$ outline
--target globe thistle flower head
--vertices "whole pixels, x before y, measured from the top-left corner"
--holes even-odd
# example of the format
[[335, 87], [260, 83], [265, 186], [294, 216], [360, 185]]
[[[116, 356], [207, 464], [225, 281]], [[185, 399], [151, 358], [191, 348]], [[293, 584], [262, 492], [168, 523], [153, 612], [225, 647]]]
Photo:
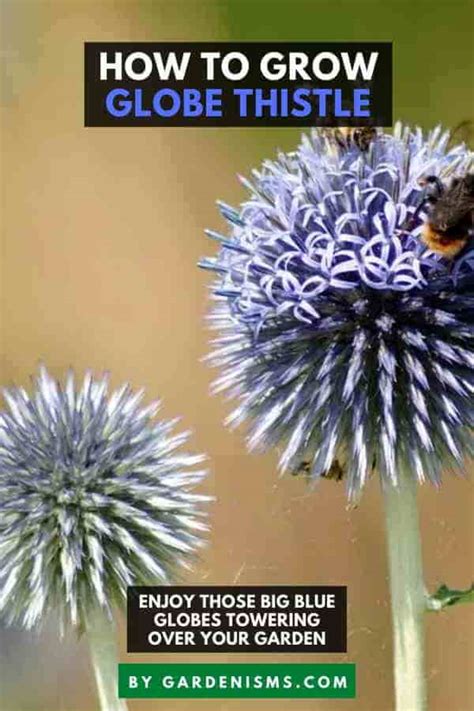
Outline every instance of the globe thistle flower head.
[[144, 392], [133, 393], [127, 384], [108, 396], [108, 377], [94, 379], [89, 372], [78, 386], [71, 372], [63, 386], [41, 368], [31, 396], [22, 387], [4, 391], [7, 408], [0, 416], [0, 612], [11, 622], [19, 623], [28, 628], [38, 624], [50, 610], [59, 610], [62, 629], [67, 622], [82, 629], [87, 624], [88, 611], [102, 607], [108, 615], [115, 605], [122, 606], [128, 585], [166, 584], [173, 580], [180, 566], [189, 564], [201, 543], [201, 533], [206, 530], [201, 506], [208, 498], [192, 491], [206, 474], [197, 468], [204, 458], [179, 451], [188, 434], [172, 434], [175, 422], [152, 421], [158, 407], [156, 403], [146, 407], [139, 405]]
[[231, 227], [227, 233], [207, 232], [221, 244], [217, 257], [203, 259], [200, 265], [215, 272], [211, 326], [219, 331], [210, 360], [223, 371], [214, 386], [240, 401], [228, 421], [232, 425], [248, 423], [250, 449], [280, 448], [282, 470], [295, 470], [308, 460], [313, 478], [324, 475], [335, 460], [344, 462], [349, 497], [357, 497], [374, 466], [385, 482], [397, 483], [400, 469], [408, 467], [417, 479], [439, 483], [442, 468], [462, 469], [464, 456], [472, 454], [474, 363], [474, 251], [470, 245], [452, 262], [428, 250], [420, 236], [428, 211], [421, 179], [435, 174], [445, 183], [472, 170], [472, 155], [463, 144], [449, 149], [449, 134], [437, 128], [427, 135], [398, 125], [392, 135], [380, 133], [365, 152], [354, 145], [343, 148], [330, 141], [325, 131], [313, 130], [295, 151], [266, 162], [244, 184], [251, 196], [237, 209], [221, 204], [221, 211]]

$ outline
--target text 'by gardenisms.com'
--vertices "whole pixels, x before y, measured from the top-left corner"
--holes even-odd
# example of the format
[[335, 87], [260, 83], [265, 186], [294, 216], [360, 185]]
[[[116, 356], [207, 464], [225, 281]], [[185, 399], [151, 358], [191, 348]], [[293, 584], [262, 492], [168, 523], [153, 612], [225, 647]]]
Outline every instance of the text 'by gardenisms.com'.
[[390, 126], [392, 122], [392, 47], [390, 43], [168, 43], [109, 43], [87, 42], [85, 48], [85, 126], [309, 126]]
[[318, 587], [281, 586], [275, 587], [210, 587], [206, 586], [180, 587], [130, 587], [128, 594], [128, 652], [346, 652], [346, 587]]

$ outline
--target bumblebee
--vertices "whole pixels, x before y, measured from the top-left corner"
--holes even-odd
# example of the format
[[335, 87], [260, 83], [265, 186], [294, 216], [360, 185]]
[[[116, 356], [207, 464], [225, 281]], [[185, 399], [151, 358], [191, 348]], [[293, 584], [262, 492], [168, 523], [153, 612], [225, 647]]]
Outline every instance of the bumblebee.
[[330, 142], [337, 144], [341, 149], [348, 149], [354, 145], [361, 151], [366, 153], [371, 143], [376, 138], [378, 132], [377, 128], [367, 126], [365, 127], [340, 127], [328, 129], [323, 129], [323, 134], [328, 138]]
[[[336, 481], [340, 481], [344, 478], [345, 472], [343, 467], [336, 458], [331, 465], [328, 470], [327, 470], [321, 474], [322, 478], [335, 480]], [[311, 468], [311, 462], [307, 461], [303, 461], [298, 467], [290, 473], [295, 476], [302, 474], [306, 475], [310, 474]]]
[[[345, 476], [347, 472], [346, 465], [336, 458], [328, 469], [321, 474], [321, 477], [325, 479], [330, 479], [336, 481], [341, 481]], [[303, 461], [294, 470], [290, 471], [293, 476], [297, 476], [301, 474], [308, 476], [311, 472], [311, 461]], [[372, 461], [371, 471], [373, 474], [376, 468], [377, 460], [375, 453], [373, 454]]]
[[421, 236], [424, 243], [433, 251], [449, 259], [453, 259], [463, 250], [474, 235], [474, 173], [470, 173], [462, 178], [454, 178], [448, 187], [436, 176], [428, 176], [420, 180], [420, 184], [426, 187], [426, 194], [420, 207], [428, 204], [428, 216], [422, 228]]

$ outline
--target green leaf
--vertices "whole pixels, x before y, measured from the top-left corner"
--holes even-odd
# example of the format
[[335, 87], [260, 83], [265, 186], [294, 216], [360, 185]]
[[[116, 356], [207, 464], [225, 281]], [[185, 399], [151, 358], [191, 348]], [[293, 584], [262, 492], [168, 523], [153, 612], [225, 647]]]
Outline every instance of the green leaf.
[[427, 607], [429, 611], [438, 611], [457, 604], [474, 602], [474, 582], [470, 587], [464, 590], [457, 590], [448, 588], [445, 584], [442, 584], [434, 594], [427, 597]]

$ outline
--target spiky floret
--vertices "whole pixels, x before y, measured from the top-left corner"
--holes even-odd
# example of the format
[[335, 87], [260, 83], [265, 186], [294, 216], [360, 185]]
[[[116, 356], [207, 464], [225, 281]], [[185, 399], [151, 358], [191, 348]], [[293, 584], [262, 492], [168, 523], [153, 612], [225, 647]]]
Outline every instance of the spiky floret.
[[151, 421], [160, 406], [156, 403], [144, 408], [140, 404], [143, 392], [133, 393], [127, 384], [108, 396], [108, 377], [94, 379], [89, 372], [77, 389], [73, 373], [69, 373], [63, 386], [41, 368], [31, 397], [22, 387], [4, 391], [8, 409], [0, 414], [0, 611], [11, 622], [17, 622], [28, 628], [40, 622], [49, 609], [58, 609], [62, 625], [69, 622], [82, 628], [87, 622], [88, 611], [99, 606], [109, 613], [114, 605], [123, 606], [127, 585], [165, 584], [173, 580], [178, 566], [187, 564], [201, 543], [201, 533], [206, 530], [202, 517], [201, 504], [208, 498], [191, 491], [206, 473], [195, 468], [204, 458], [179, 451], [188, 434], [171, 434], [176, 421]]
[[393, 135], [379, 134], [364, 153], [355, 146], [343, 150], [329, 141], [323, 132], [314, 130], [293, 153], [279, 155], [275, 162], [266, 161], [251, 181], [243, 180], [252, 196], [237, 209], [221, 204], [221, 211], [230, 224], [230, 235], [207, 232], [222, 244], [217, 257], [203, 259], [201, 265], [219, 275], [212, 288], [214, 306], [209, 320], [220, 333], [210, 360], [223, 371], [215, 386], [241, 401], [229, 419], [230, 424], [250, 423], [249, 448], [282, 447], [281, 468], [296, 469], [302, 461], [311, 460], [312, 476], [321, 476], [336, 458], [346, 460], [348, 492], [352, 498], [360, 492], [374, 463], [385, 481], [397, 482], [400, 467], [409, 467], [417, 479], [439, 483], [442, 467], [461, 468], [465, 457], [473, 452], [474, 328], [474, 251], [469, 249], [452, 264], [427, 249], [419, 237], [426, 215], [420, 178], [434, 174], [447, 181], [472, 169], [472, 155], [464, 145], [448, 149], [449, 135], [438, 128], [426, 135], [397, 125]]

